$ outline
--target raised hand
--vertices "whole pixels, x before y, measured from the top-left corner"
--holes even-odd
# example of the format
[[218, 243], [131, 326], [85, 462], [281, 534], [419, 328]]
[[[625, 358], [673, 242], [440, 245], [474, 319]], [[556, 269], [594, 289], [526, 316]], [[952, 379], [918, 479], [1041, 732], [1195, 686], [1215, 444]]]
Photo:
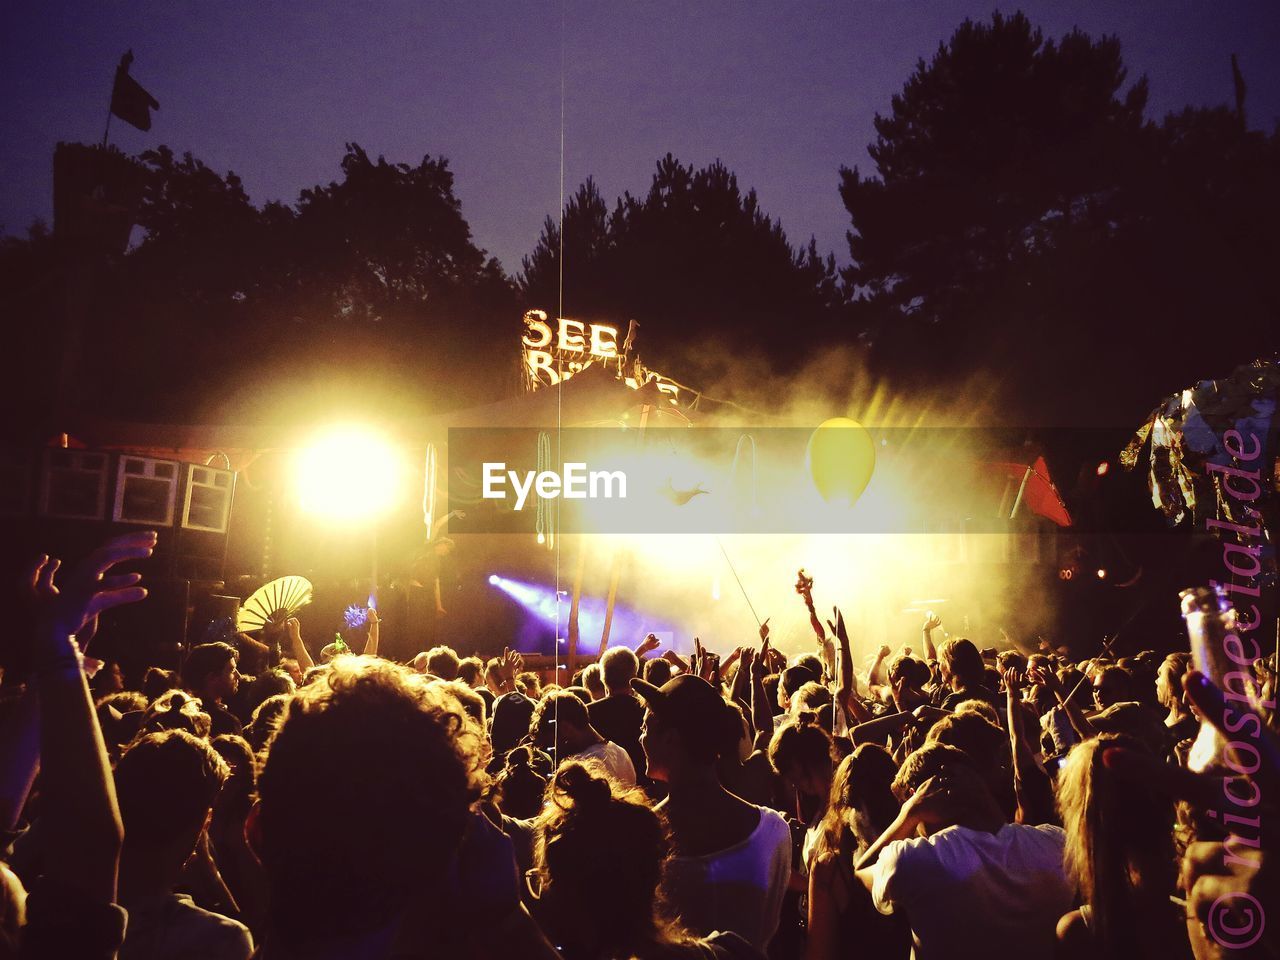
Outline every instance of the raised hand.
[[705, 651], [700, 676], [705, 680], [715, 686], [719, 686], [720, 680], [721, 662], [718, 654]]
[[1045, 685], [1049, 690], [1057, 695], [1065, 693], [1064, 688], [1056, 673], [1040, 666], [1028, 667], [1027, 674], [1028, 680], [1034, 685]]
[[514, 690], [514, 677], [523, 665], [522, 658], [518, 652], [504, 647], [503, 653], [498, 659], [499, 686], [505, 692], [510, 692]]
[[700, 638], [694, 637], [695, 650], [694, 669], [699, 677], [712, 683], [718, 683], [720, 666], [720, 659], [718, 655], [706, 650], [701, 646]]
[[838, 607], [833, 606], [833, 620], [828, 620], [827, 623], [832, 633], [841, 644], [847, 644], [849, 639], [844, 619], [842, 613]]
[[23, 583], [28, 593], [29, 602], [34, 605], [52, 601], [59, 591], [53, 586], [53, 579], [61, 565], [61, 559], [51, 558], [47, 555], [41, 555], [30, 564], [23, 576]]
[[806, 604], [811, 607], [813, 603], [812, 596], [812, 589], [814, 582], [813, 578], [806, 575], [803, 568], [798, 571], [797, 580], [795, 587], [797, 593], [805, 600]]
[[649, 633], [637, 647], [635, 651], [637, 657], [641, 657], [657, 648], [661, 642], [655, 634]]
[[[1181, 868], [1179, 886], [1186, 890], [1189, 919], [1199, 919], [1202, 926], [1201, 936], [1244, 956], [1274, 956], [1280, 937], [1272, 930], [1267, 929], [1262, 904], [1280, 902], [1280, 871], [1273, 851], [1260, 851], [1246, 857], [1239, 856], [1238, 848], [1225, 843], [1199, 841], [1188, 845]], [[1259, 941], [1261, 945], [1254, 953], [1247, 949]]]
[[771, 618], [766, 618], [759, 628], [759, 636], [762, 643], [767, 643], [770, 631], [769, 630], [769, 622]]
[[932, 611], [928, 611], [923, 627], [924, 632], [929, 632], [941, 626], [942, 622], [941, 618]]
[[1011, 694], [1017, 694], [1022, 688], [1024, 683], [1024, 679], [1020, 671], [1015, 668], [1008, 668], [1002, 674], [1006, 690]]
[[684, 673], [692, 673], [691, 665], [673, 650], [663, 651], [662, 658]]
[[104, 543], [62, 577], [60, 585], [54, 581], [62, 563], [56, 559], [41, 557], [29, 570], [32, 597], [37, 609], [37, 619], [50, 636], [67, 636], [83, 633], [86, 628], [96, 628], [96, 617], [105, 610], [144, 599], [148, 592], [140, 584], [140, 574], [107, 575], [117, 563], [149, 557], [157, 543], [157, 535], [153, 530], [119, 536]]
[[889, 677], [889, 684], [892, 698], [896, 707], [900, 711], [904, 710], [904, 700], [905, 678], [901, 673], [898, 677]]
[[[1220, 689], [1203, 673], [1193, 669], [1183, 678], [1184, 689], [1199, 715], [1213, 725], [1228, 742], [1241, 739], [1242, 733], [1256, 726], [1258, 734], [1251, 738], [1261, 762], [1255, 762], [1256, 770], [1252, 777], [1260, 786], [1266, 803], [1273, 804], [1280, 793], [1280, 739], [1266, 722], [1264, 710], [1273, 709], [1273, 704], [1260, 704], [1252, 697], [1244, 704], [1234, 694], [1230, 703]], [[1257, 720], [1254, 726], [1242, 722], [1247, 715]]]
[[380, 619], [376, 609], [371, 604], [366, 610], [367, 616], [366, 620], [368, 627], [363, 653], [364, 655], [377, 656], [380, 636]]
[[928, 825], [937, 825], [945, 821], [950, 804], [951, 792], [949, 783], [944, 777], [934, 776], [922, 783], [902, 807], [903, 816]]

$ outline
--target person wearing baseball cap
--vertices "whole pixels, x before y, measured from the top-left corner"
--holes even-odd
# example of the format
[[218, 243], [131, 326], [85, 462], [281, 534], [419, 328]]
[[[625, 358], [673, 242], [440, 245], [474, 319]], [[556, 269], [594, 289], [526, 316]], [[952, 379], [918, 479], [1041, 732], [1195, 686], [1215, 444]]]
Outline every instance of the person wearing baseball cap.
[[670, 794], [658, 807], [669, 821], [675, 854], [668, 866], [667, 894], [674, 911], [692, 932], [705, 936], [724, 931], [736, 933], [763, 952], [777, 929], [791, 866], [790, 831], [784, 819], [775, 811], [749, 803], [724, 789], [716, 772], [716, 762], [726, 744], [738, 742], [741, 720], [713, 685], [698, 677], [682, 673], [659, 687], [636, 678], [630, 683], [647, 705], [641, 739], [650, 777], [665, 782]]

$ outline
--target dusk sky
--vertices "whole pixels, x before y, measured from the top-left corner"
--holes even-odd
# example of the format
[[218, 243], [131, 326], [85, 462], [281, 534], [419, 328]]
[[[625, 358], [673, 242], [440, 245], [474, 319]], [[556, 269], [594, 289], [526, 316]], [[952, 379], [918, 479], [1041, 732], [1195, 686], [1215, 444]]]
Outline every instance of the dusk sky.
[[[337, 178], [344, 141], [356, 141], [371, 154], [416, 164], [426, 154], [447, 156], [475, 240], [515, 274], [560, 196], [561, 45], [564, 40], [565, 194], [593, 175], [607, 199], [646, 190], [657, 158], [668, 152], [700, 166], [720, 158], [784, 226], [794, 244], [815, 235], [820, 249], [847, 262], [847, 217], [836, 190], [840, 165], [868, 167], [873, 115], [885, 111], [920, 57], [928, 58], [965, 17], [987, 18], [995, 7], [970, 0], [632, 0], [390, 0], [381, 3], [325, 0], [112, 0], [11, 0], [1, 9], [0, 228], [21, 234], [34, 217], [51, 218], [51, 156], [58, 140], [97, 142], [102, 137], [114, 68], [126, 48], [134, 51], [133, 76], [162, 103], [149, 133], [112, 120], [110, 141], [131, 154], [159, 144], [193, 153], [217, 171], [239, 173], [254, 203], [296, 200], [299, 189]], [[1051, 37], [1078, 27], [1120, 36], [1131, 79], [1147, 74], [1154, 118], [1185, 105], [1228, 103], [1233, 95], [1229, 59], [1236, 52], [1248, 85], [1249, 125], [1270, 131], [1280, 114], [1280, 14], [1274, 0], [1216, 3], [1199, 0], [1029, 0], [1002, 10], [1021, 9]]]

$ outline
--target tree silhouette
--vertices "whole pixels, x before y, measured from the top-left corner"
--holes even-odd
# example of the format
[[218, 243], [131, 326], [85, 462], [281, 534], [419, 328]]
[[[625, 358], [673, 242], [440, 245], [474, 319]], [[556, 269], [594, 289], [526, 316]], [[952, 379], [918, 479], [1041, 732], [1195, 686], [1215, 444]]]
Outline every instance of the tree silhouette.
[[[813, 241], [799, 250], [792, 247], [781, 224], [762, 212], [755, 190], [741, 192], [735, 175], [718, 161], [702, 169], [680, 164], [670, 153], [660, 161], [645, 195], [623, 194], [609, 215], [595, 184], [588, 179], [566, 206], [564, 221], [564, 311], [569, 316], [641, 321], [643, 356], [666, 365], [675, 375], [698, 367], [697, 349], [689, 349], [693, 337], [706, 354], [754, 348], [767, 351], [783, 367], [805, 355], [811, 343], [797, 335], [826, 336], [842, 321], [843, 298], [833, 257], [822, 258]], [[559, 225], [549, 217], [537, 246], [525, 260], [520, 289], [528, 305], [551, 309], [557, 306], [560, 259]]]
[[259, 416], [271, 397], [287, 393], [287, 384], [301, 384], [307, 397], [344, 396], [360, 400], [382, 392], [388, 412], [401, 413], [490, 398], [514, 378], [479, 346], [498, 330], [511, 331], [519, 314], [513, 287], [496, 261], [475, 245], [457, 199], [446, 160], [426, 157], [416, 166], [371, 159], [358, 144], [347, 145], [341, 180], [302, 191], [295, 207], [275, 202], [255, 208], [235, 173], [219, 174], [189, 154], [179, 157], [165, 146], [139, 156], [148, 177], [138, 221], [144, 232], [133, 249], [103, 270], [81, 376], [100, 413], [143, 419]]
[[575, 308], [593, 314], [608, 312], [612, 295], [608, 273], [612, 266], [609, 256], [612, 242], [611, 220], [607, 205], [593, 179], [589, 176], [565, 205], [563, 217], [563, 258], [560, 223], [550, 216], [545, 219], [541, 236], [533, 251], [522, 259], [521, 293], [531, 304], [537, 302], [550, 311], [558, 310], [562, 287], [561, 262], [564, 266], [563, 287], [570, 291]]
[[506, 280], [498, 262], [476, 246], [453, 189], [453, 175], [446, 159], [425, 157], [418, 166], [390, 163], [380, 157], [374, 162], [358, 144], [348, 144], [342, 163], [343, 181], [302, 191], [296, 219], [297, 275], [311, 293], [314, 313], [332, 318], [380, 320], [407, 309], [419, 323], [444, 321], [443, 309], [454, 309], [467, 294], [504, 289]]
[[857, 168], [841, 170], [841, 196], [853, 222], [849, 240], [853, 264], [843, 273], [880, 367], [903, 381], [956, 383], [981, 373], [1000, 386], [1011, 418], [1061, 423], [1126, 422], [1142, 415], [1164, 385], [1203, 375], [1210, 330], [1230, 320], [1233, 338], [1217, 337], [1211, 349], [1228, 370], [1263, 349], [1262, 329], [1275, 308], [1260, 297], [1259, 257], [1277, 246], [1260, 225], [1277, 211], [1264, 171], [1275, 158], [1275, 139], [1250, 133], [1227, 111], [1189, 111], [1158, 126], [1145, 120], [1146, 80], [1128, 86], [1118, 39], [1092, 39], [1076, 29], [1058, 41], [1047, 40], [1021, 15], [995, 15], [989, 23], [966, 21], [928, 63], [921, 61], [876, 127], [878, 138], [870, 148], [878, 176], [866, 177]]

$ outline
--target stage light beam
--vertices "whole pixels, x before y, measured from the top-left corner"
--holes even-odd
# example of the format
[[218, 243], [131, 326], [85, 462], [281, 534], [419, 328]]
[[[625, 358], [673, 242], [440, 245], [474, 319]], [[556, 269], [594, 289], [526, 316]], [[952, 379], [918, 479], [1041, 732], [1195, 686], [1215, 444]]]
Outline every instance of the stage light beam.
[[[528, 614], [526, 622], [539, 628], [535, 631], [555, 646], [567, 644], [568, 616], [572, 604], [568, 591], [557, 591], [551, 586], [519, 581], [494, 574], [489, 576], [489, 582], [508, 596]], [[578, 652], [583, 655], [592, 655], [597, 652], [605, 618], [606, 604], [603, 598], [585, 595], [579, 603], [578, 618], [580, 636]], [[667, 623], [642, 616], [619, 602], [614, 608], [612, 636], [626, 643], [634, 643], [651, 631], [663, 636], [670, 634], [671, 628]]]

